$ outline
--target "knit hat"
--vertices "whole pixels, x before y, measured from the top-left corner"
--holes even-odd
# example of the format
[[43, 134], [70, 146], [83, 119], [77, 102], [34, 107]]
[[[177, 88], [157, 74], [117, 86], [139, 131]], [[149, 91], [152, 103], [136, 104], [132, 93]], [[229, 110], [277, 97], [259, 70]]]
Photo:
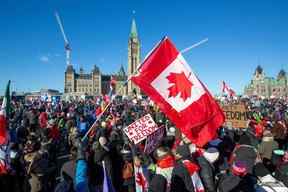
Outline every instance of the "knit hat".
[[211, 163], [212, 164], [216, 161], [218, 160], [219, 156], [219, 152], [217, 148], [212, 147], [210, 148], [209, 148], [205, 151], [204, 151], [203, 155], [207, 161]]
[[264, 163], [257, 163], [254, 167], [254, 174], [259, 177], [263, 177], [271, 173], [267, 170], [267, 168], [262, 164]]
[[218, 138], [213, 140], [212, 139], [209, 143], [209, 146], [213, 147], [217, 147], [222, 141], [222, 140]]
[[241, 161], [237, 161], [233, 163], [232, 168], [232, 172], [234, 175], [241, 176], [245, 176], [247, 173], [247, 166], [245, 162]]

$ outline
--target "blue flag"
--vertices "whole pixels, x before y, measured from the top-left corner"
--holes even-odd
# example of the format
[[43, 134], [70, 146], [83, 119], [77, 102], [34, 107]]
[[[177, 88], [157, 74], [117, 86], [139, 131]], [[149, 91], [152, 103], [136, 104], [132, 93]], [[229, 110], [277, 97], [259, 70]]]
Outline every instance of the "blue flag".
[[103, 192], [116, 192], [112, 184], [111, 180], [107, 174], [105, 167], [105, 163], [106, 162], [102, 161], [103, 170], [104, 174], [103, 188]]

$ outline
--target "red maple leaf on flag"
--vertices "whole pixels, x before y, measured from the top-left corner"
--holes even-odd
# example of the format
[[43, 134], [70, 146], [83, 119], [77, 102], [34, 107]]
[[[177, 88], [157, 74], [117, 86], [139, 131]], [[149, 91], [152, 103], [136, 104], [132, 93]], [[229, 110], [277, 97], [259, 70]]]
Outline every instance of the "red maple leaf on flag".
[[136, 183], [141, 186], [142, 190], [143, 191], [144, 191], [146, 183], [144, 176], [144, 175], [139, 172], [137, 173], [136, 174]]
[[176, 97], [180, 92], [180, 96], [183, 100], [184, 101], [191, 96], [191, 89], [193, 85], [186, 76], [184, 72], [183, 71], [180, 73], [171, 73], [166, 77], [169, 81], [170, 84], [174, 84], [168, 88], [169, 92], [169, 97]]

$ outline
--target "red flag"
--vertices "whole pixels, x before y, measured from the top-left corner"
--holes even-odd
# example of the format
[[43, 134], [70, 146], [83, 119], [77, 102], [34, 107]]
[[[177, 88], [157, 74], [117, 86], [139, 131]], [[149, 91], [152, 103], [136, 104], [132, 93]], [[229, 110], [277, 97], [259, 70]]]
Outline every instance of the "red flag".
[[223, 80], [222, 83], [222, 93], [225, 93], [227, 89], [227, 86], [225, 82]]
[[2, 111], [0, 111], [0, 145], [5, 144], [7, 141], [8, 136], [7, 125], [6, 117], [2, 114]]
[[231, 88], [223, 81], [222, 82], [222, 93], [227, 93], [230, 97], [234, 97], [236, 95], [235, 91]]
[[135, 76], [133, 76], [131, 80], [142, 89], [142, 91], [148, 95], [180, 130], [186, 135], [186, 137], [199, 146], [202, 146], [215, 137], [217, 130], [224, 122], [224, 114], [217, 103], [206, 88], [193, 72], [180, 53], [175, 47], [170, 40], [166, 37], [161, 42], [151, 53], [145, 60], [139, 71], [141, 72]]
[[117, 82], [114, 76], [112, 74], [110, 81], [110, 86], [114, 88], [116, 86]]

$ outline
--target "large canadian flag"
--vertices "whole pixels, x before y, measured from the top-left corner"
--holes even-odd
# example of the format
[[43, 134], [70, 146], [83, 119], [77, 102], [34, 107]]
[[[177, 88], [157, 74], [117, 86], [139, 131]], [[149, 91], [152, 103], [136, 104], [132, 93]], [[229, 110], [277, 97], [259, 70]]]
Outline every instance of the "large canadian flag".
[[141, 66], [139, 73], [131, 78], [134, 83], [139, 86], [141, 90], [151, 98], [167, 116], [181, 131], [189, 139], [198, 146], [202, 146], [215, 137], [217, 130], [223, 123], [225, 119], [222, 110], [206, 88], [193, 72], [181, 54], [166, 36], [150, 53]]

